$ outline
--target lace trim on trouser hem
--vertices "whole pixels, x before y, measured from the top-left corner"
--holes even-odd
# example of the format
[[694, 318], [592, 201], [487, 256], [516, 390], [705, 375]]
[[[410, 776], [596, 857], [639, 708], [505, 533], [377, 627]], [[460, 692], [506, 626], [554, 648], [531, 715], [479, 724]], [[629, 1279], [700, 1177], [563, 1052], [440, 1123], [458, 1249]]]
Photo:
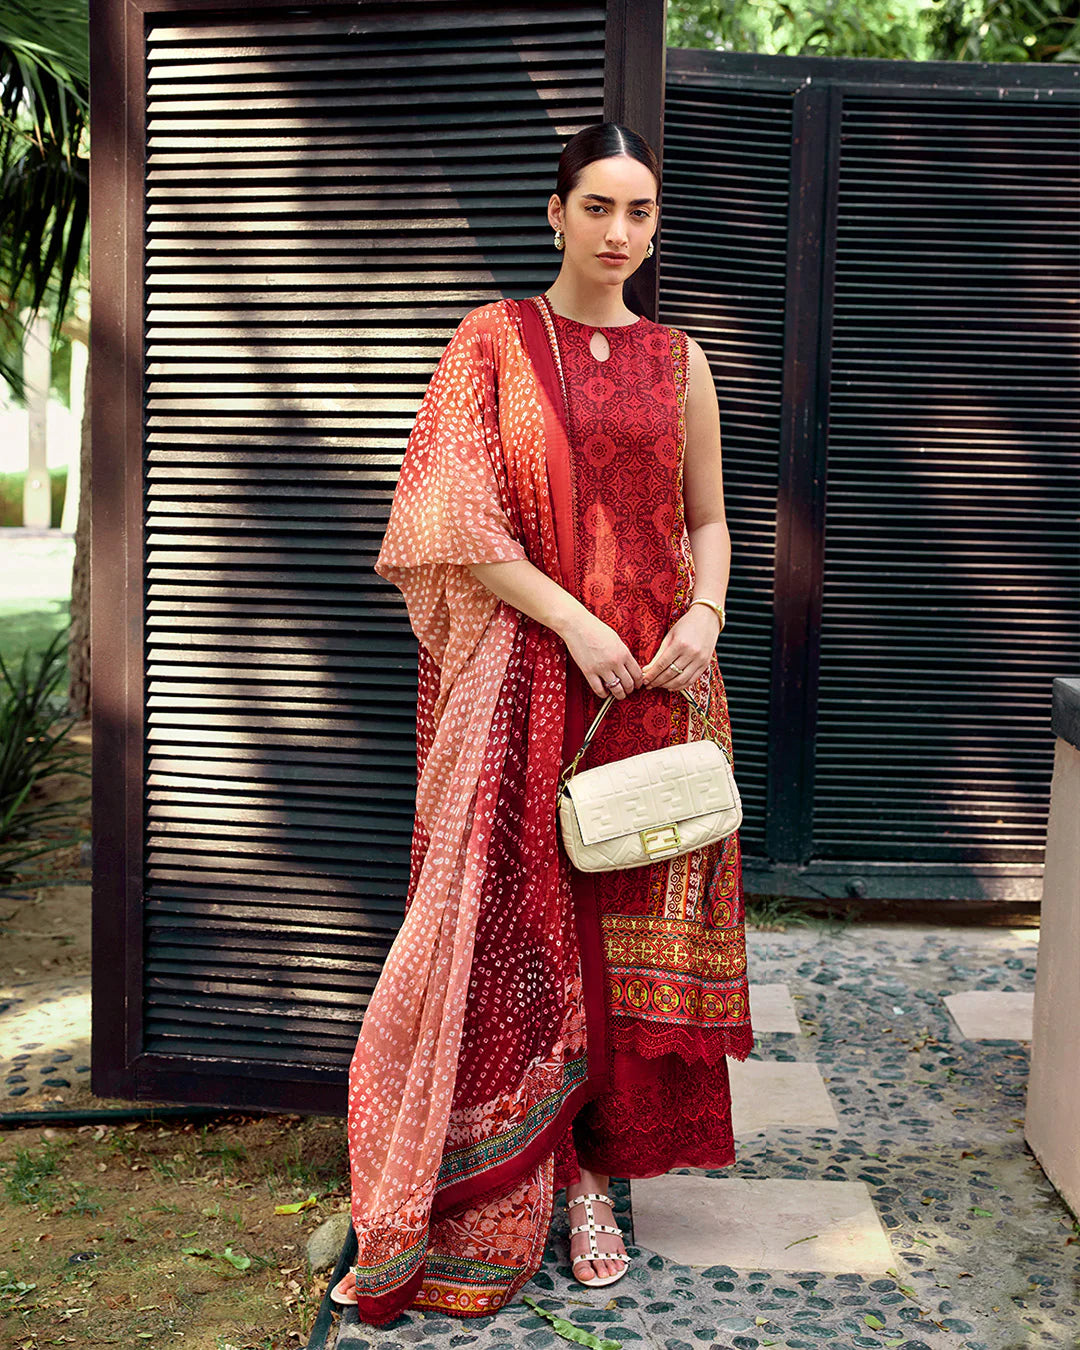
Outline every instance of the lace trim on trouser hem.
[[611, 1039], [616, 1050], [633, 1053], [648, 1059], [674, 1053], [689, 1065], [703, 1061], [709, 1068], [715, 1068], [727, 1055], [743, 1062], [754, 1048], [754, 1035], [751, 1025], [715, 1029], [704, 1032], [696, 1028], [666, 1025], [650, 1022], [612, 1018], [609, 1022]]
[[715, 1066], [702, 1062], [687, 1064], [678, 1053], [648, 1057], [618, 1050], [614, 1059], [613, 1090], [586, 1103], [555, 1149], [555, 1189], [580, 1183], [580, 1163], [600, 1174], [642, 1179], [663, 1174], [675, 1167], [721, 1168], [735, 1162], [730, 1089], [726, 1059], [722, 1055]]

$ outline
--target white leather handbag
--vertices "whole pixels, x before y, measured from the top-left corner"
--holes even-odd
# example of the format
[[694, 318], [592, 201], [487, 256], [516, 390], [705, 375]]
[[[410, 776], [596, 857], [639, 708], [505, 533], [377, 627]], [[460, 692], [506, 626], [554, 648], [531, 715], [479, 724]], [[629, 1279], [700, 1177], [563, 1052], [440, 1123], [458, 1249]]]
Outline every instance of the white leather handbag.
[[712, 737], [659, 748], [578, 772], [577, 766], [615, 695], [607, 696], [575, 757], [563, 771], [559, 779], [558, 816], [562, 838], [570, 860], [580, 871], [593, 872], [642, 866], [687, 853], [735, 833], [742, 821], [742, 806], [730, 761], [719, 739], [719, 733], [695, 699], [684, 688], [682, 692], [713, 733]]

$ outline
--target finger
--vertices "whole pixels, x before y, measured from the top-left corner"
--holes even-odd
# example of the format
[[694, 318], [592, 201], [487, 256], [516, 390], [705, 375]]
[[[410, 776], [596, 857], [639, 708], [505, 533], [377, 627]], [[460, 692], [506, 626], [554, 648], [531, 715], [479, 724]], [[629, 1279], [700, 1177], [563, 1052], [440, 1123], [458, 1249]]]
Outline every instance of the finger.
[[671, 689], [679, 689], [691, 668], [686, 662], [688, 658], [673, 655], [661, 676], [664, 688]]
[[587, 676], [587, 682], [594, 693], [601, 698], [605, 697], [612, 691], [604, 686], [604, 677], [596, 672]]
[[696, 664], [692, 667], [688, 667], [684, 673], [673, 687], [676, 692], [687, 689], [696, 682], [704, 669], [703, 665]]
[[666, 638], [660, 647], [643, 669], [643, 678], [648, 683], [653, 683], [667, 664], [669, 647]]
[[[603, 696], [614, 695], [617, 699], [624, 697], [626, 692], [624, 687], [625, 675], [621, 670], [616, 669], [609, 673], [605, 672], [597, 677], [603, 688]], [[609, 683], [618, 679], [619, 683]]]

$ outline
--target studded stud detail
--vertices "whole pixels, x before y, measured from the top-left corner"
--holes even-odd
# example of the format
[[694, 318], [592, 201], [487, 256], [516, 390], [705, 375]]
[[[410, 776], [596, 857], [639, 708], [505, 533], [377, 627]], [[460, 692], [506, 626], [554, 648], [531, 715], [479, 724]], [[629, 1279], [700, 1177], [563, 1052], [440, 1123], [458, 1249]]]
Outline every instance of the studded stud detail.
[[582, 1279], [575, 1273], [577, 1281], [587, 1286], [609, 1285], [622, 1278], [629, 1267], [630, 1257], [624, 1253], [599, 1251], [595, 1237], [600, 1232], [621, 1235], [621, 1228], [596, 1223], [593, 1207], [594, 1201], [614, 1206], [610, 1197], [601, 1193], [587, 1193], [567, 1200], [568, 1210], [578, 1204], [584, 1204], [586, 1213], [586, 1223], [569, 1227], [570, 1236], [580, 1232], [588, 1232], [590, 1248], [589, 1252], [572, 1258], [572, 1265], [602, 1259], [626, 1262], [624, 1269], [611, 1276]]

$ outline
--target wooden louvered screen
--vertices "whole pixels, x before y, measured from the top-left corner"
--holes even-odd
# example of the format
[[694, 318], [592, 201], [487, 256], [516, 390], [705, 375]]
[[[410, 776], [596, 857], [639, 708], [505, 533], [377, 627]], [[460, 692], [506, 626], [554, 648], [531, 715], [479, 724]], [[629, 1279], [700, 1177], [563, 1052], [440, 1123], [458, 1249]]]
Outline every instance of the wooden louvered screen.
[[[95, 1091], [107, 1094], [336, 1110], [363, 1010], [403, 914], [415, 787], [416, 645], [399, 592], [372, 571], [408, 431], [434, 365], [463, 314], [486, 301], [541, 291], [559, 270], [545, 211], [562, 145], [580, 127], [612, 116], [659, 140], [659, 74], [650, 74], [645, 23], [660, 32], [659, 7], [651, 0], [610, 32], [604, 5], [489, 6], [401, 4], [364, 8], [137, 15], [110, 0], [95, 32], [98, 302], [95, 446]], [[121, 112], [109, 106], [124, 69], [135, 73]], [[118, 213], [145, 188], [142, 219]], [[109, 260], [126, 248], [129, 283]]]
[[1016, 864], [1038, 864], [1043, 856], [1053, 744], [1048, 721], [1053, 677], [1080, 669], [1080, 314], [1080, 107], [1053, 98], [942, 97], [844, 95], [836, 215], [824, 580], [813, 833], [816, 857], [993, 864], [1002, 887]]
[[726, 606], [729, 616], [719, 650], [733, 728], [735, 763], [744, 809], [743, 850], [762, 854], [766, 814], [777, 479], [782, 391], [792, 103], [791, 92], [719, 88], [680, 78], [672, 62], [684, 53], [671, 52], [665, 104], [662, 246], [660, 258], [660, 321], [686, 330], [703, 345], [719, 392], [726, 506], [733, 543], [732, 568]]
[[747, 890], [834, 896], [1038, 899], [1052, 753], [1048, 719], [1052, 677], [1080, 667], [1080, 393], [1077, 360], [1080, 114], [1077, 67], [922, 65], [669, 51], [667, 71], [661, 313], [703, 342], [718, 382], [733, 551], [730, 627], [721, 642], [740, 780], [747, 788]]

